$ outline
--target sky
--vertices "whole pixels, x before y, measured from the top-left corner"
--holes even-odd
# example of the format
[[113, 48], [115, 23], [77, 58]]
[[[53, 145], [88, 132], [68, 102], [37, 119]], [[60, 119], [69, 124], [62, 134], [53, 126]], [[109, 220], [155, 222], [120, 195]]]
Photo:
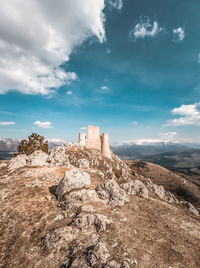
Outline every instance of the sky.
[[191, 1], [185, 0], [170, 0], [166, 1], [154, 0], [62, 0], [58, 1], [50, 0], [1, 0], [0, 13], [0, 137], [21, 139], [29, 136], [32, 132], [36, 132], [48, 139], [61, 139], [71, 141], [77, 141], [79, 131], [86, 131], [87, 125], [99, 125], [102, 132], [107, 132], [111, 143], [135, 141], [167, 141], [200, 143], [200, 45], [199, 16], [200, 2], [196, 0]]

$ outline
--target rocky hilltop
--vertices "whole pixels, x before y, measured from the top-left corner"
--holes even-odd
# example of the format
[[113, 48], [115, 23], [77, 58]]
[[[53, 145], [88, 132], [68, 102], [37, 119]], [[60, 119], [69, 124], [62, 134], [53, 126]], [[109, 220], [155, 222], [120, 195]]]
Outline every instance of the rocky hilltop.
[[143, 268], [147, 267], [153, 268], [200, 267], [200, 221], [199, 210], [175, 191], [171, 192], [166, 189], [166, 185], [156, 181], [156, 171], [152, 177], [147, 173], [142, 172], [138, 165], [128, 165], [113, 154], [111, 159], [103, 158], [98, 150], [82, 148], [77, 145], [69, 143], [52, 149], [49, 154], [38, 150], [29, 156], [21, 155], [0, 164], [0, 194], [1, 198], [0, 215], [0, 267], [25, 267], [48, 268], [61, 267], [66, 268], [70, 267], [83, 268], [91, 267], [102, 268], [123, 268], [136, 267]]

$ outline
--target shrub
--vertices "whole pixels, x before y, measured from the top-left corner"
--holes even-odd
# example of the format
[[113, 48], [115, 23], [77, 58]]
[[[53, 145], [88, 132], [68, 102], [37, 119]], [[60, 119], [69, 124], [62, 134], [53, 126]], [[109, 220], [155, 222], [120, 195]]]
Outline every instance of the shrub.
[[29, 155], [33, 153], [33, 152], [37, 150], [41, 150], [45, 152], [46, 153], [48, 153], [48, 141], [45, 141], [45, 140], [44, 136], [40, 136], [40, 135], [36, 133], [32, 133], [28, 138], [28, 140], [23, 139], [20, 143], [18, 147], [17, 146], [17, 151], [16, 155], [23, 154]]

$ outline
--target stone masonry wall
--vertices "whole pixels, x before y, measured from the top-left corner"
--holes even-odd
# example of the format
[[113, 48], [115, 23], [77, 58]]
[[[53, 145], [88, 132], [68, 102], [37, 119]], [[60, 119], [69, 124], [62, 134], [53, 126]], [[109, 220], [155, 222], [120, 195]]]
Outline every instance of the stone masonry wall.
[[98, 127], [93, 126], [89, 125], [88, 128], [88, 137], [86, 140], [86, 134], [84, 133], [79, 133], [79, 143], [81, 146], [85, 146], [88, 148], [96, 149], [100, 150], [103, 156], [109, 158], [111, 158], [111, 152], [109, 147], [108, 138], [108, 134], [105, 133], [100, 136], [100, 128]]

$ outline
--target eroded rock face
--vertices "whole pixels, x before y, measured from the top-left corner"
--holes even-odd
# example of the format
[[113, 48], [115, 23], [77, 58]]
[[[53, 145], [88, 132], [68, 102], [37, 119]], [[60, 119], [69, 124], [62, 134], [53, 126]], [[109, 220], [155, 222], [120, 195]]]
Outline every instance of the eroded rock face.
[[71, 190], [76, 189], [87, 188], [89, 187], [91, 183], [90, 176], [89, 174], [78, 169], [75, 168], [65, 172], [64, 178], [60, 181], [58, 186], [56, 190], [56, 195], [58, 196], [58, 200], [61, 201], [66, 193], [69, 193]]
[[148, 198], [148, 191], [146, 187], [142, 182], [138, 180], [134, 180], [134, 181], [129, 182], [121, 185], [121, 186], [126, 192], [127, 193], [132, 195], [136, 195], [140, 196], [144, 198]]
[[23, 155], [19, 155], [11, 159], [8, 166], [8, 170], [11, 172], [24, 166], [27, 164], [28, 157], [26, 155], [22, 154]]
[[129, 201], [129, 200], [124, 190], [120, 188], [120, 187], [114, 179], [109, 180], [105, 181], [96, 187], [96, 191], [99, 197], [100, 198], [106, 200], [107, 200], [108, 204], [111, 205], [123, 205], [124, 203]]
[[172, 193], [165, 190], [163, 186], [159, 186], [155, 184], [153, 184], [153, 183], [149, 178], [146, 183], [146, 185], [147, 189], [157, 196], [161, 199], [168, 202], [173, 203], [178, 203], [178, 201]]
[[63, 247], [67, 247], [68, 248], [70, 242], [77, 238], [80, 232], [75, 228], [70, 227], [72, 226], [65, 226], [67, 227], [62, 227], [58, 228], [51, 232], [50, 232], [43, 237], [42, 241], [44, 246], [49, 249], [56, 249], [58, 250]]
[[180, 201], [180, 205], [181, 204], [189, 209], [189, 211], [197, 216], [199, 216], [200, 213], [199, 212], [190, 202], [184, 201]]
[[88, 263], [93, 267], [96, 265], [101, 264], [105, 264], [110, 256], [110, 254], [107, 248], [105, 243], [101, 242], [99, 242], [88, 252], [87, 259]]
[[48, 154], [40, 150], [37, 150], [27, 157], [27, 164], [34, 166], [43, 166], [47, 165]]

